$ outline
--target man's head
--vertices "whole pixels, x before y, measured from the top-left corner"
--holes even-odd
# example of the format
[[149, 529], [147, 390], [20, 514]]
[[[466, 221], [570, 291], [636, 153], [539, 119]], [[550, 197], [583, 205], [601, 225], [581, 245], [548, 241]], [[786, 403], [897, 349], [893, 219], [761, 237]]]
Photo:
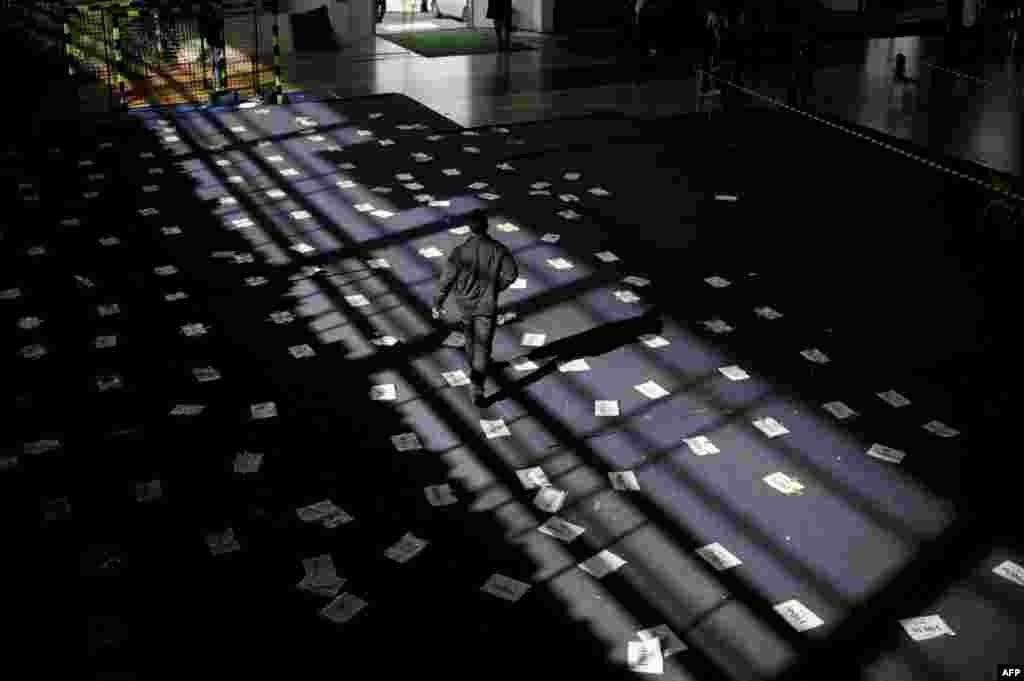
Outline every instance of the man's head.
[[482, 235], [486, 234], [488, 227], [488, 221], [486, 212], [481, 209], [475, 209], [466, 214], [465, 218], [472, 232], [477, 235]]

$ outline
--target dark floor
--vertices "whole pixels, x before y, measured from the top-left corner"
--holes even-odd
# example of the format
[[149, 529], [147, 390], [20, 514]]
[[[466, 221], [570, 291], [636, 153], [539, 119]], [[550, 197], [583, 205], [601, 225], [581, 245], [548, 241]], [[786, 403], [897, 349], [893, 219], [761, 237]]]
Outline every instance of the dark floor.
[[[981, 679], [1022, 656], [1022, 588], [991, 570], [1023, 555], [1005, 500], [1013, 482], [999, 452], [1010, 389], [1009, 258], [1000, 242], [973, 229], [990, 180], [978, 163], [938, 157], [939, 147], [900, 156], [837, 114], [819, 122], [749, 100], [714, 113], [639, 119], [617, 113], [522, 124], [495, 118], [475, 127], [405, 96], [379, 96], [327, 101], [296, 96], [284, 107], [145, 113], [70, 126], [40, 121], [37, 136], [11, 140], [3, 169], [6, 210], [2, 314], [13, 327], [5, 369], [18, 420], [5, 434], [4, 493], [21, 574], [45, 586], [79, 580], [74, 623], [52, 618], [69, 601], [63, 590], [45, 589], [25, 612], [23, 639], [38, 642], [43, 632], [90, 651], [86, 669], [148, 671], [169, 652], [189, 665], [214, 659], [248, 670], [267, 663], [349, 668], [355, 655], [390, 676], [441, 670], [455, 679], [512, 673], [618, 678], [636, 630], [667, 623], [689, 648], [666, 660], [664, 677], [676, 679], [805, 679], [838, 674], [860, 679]], [[463, 362], [427, 313], [439, 266], [422, 249], [451, 250], [458, 215], [477, 205], [491, 210], [492, 232], [515, 252], [526, 285], [503, 298], [504, 310], [518, 315], [499, 329], [489, 405], [479, 410], [440, 376]], [[302, 558], [330, 553], [349, 591], [370, 605], [339, 627], [315, 616], [328, 599], [297, 591]], [[566, 545], [535, 531], [547, 518], [514, 474], [536, 465], [569, 496], [560, 515], [587, 532]], [[294, 509], [329, 497], [356, 519], [333, 530], [300, 522]], [[897, 620], [938, 613], [957, 634], [913, 643]], [[523, 600], [508, 604], [478, 590], [496, 572], [533, 585]], [[797, 633], [772, 608], [795, 598], [824, 622]], [[605, 548], [629, 562], [599, 581], [575, 566]], [[403, 565], [383, 553], [408, 531], [431, 544]], [[718, 572], [693, 553], [716, 541], [743, 564]], [[234, 528], [241, 550], [211, 557], [204, 534]], [[783, 496], [761, 480], [779, 470], [800, 480], [804, 494]], [[459, 501], [448, 508], [427, 505], [423, 487], [448, 482]], [[426, 451], [396, 453], [390, 435], [417, 432]], [[640, 491], [614, 492], [606, 473], [635, 471]], [[899, 465], [864, 456], [875, 442], [907, 452]], [[763, 416], [779, 419], [790, 433], [769, 439], [751, 424]], [[135, 484], [161, 479], [162, 499], [138, 504]], [[721, 451], [697, 457], [682, 440], [706, 435]], [[264, 454], [257, 473], [232, 468], [243, 450]], [[508, 437], [482, 438], [481, 419], [503, 419]], [[859, 413], [838, 421], [821, 406], [837, 399]], [[617, 400], [621, 416], [595, 417], [594, 400]], [[393, 403], [366, 399], [379, 383], [397, 386]], [[651, 401], [634, 387], [654, 380], [671, 394]], [[167, 416], [175, 404], [206, 404], [196, 418]], [[934, 419], [961, 431], [945, 439], [920, 427]], [[278, 416], [254, 421], [250, 406], [274, 401]], [[894, 409], [876, 396], [894, 389], [912, 402]], [[194, 369], [218, 368], [221, 380], [196, 383]], [[200, 322], [210, 329], [200, 338], [181, 335], [182, 325]], [[718, 369], [735, 363], [751, 376], [730, 381]], [[447, 207], [421, 205], [420, 190], [451, 201]], [[523, 347], [523, 333], [546, 334], [543, 348]], [[317, 356], [293, 360], [287, 351], [305, 343]], [[425, 189], [403, 188], [398, 173], [412, 173]], [[818, 365], [799, 353], [820, 349], [832, 360]], [[772, 321], [754, 312], [767, 304], [785, 315]], [[299, 116], [313, 117], [320, 127], [307, 137]], [[271, 313], [290, 311], [297, 321], [275, 325]], [[401, 340], [391, 349], [370, 342], [383, 334]], [[637, 341], [649, 333], [669, 342], [654, 348]], [[735, 327], [727, 334], [707, 328], [715, 318]], [[114, 302], [121, 312], [102, 317], [97, 306]], [[524, 372], [514, 364], [524, 354], [538, 365]], [[300, 241], [316, 248], [304, 257], [290, 249]], [[97, 350], [96, 339], [112, 335], [118, 345]], [[560, 256], [575, 266], [562, 272], [549, 261]], [[33, 453], [47, 439], [59, 442], [53, 451]], [[529, 193], [543, 180], [553, 196]], [[561, 363], [585, 358], [583, 373]]]

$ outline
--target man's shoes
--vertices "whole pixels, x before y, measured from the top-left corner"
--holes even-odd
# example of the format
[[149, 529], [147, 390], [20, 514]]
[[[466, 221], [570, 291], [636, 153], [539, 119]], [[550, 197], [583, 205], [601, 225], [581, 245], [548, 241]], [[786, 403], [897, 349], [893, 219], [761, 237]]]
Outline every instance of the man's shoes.
[[478, 407], [484, 407], [486, 404], [485, 392], [483, 387], [474, 385], [472, 389], [472, 397], [474, 405]]

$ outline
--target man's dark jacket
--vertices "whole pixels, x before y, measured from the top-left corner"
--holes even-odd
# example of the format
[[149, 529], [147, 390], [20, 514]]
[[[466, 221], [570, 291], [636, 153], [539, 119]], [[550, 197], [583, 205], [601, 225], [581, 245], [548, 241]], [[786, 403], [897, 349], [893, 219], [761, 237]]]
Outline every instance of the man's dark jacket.
[[450, 292], [455, 294], [456, 300], [464, 316], [488, 316], [496, 314], [498, 294], [508, 288], [518, 277], [518, 265], [507, 247], [487, 235], [474, 235], [453, 250], [445, 266], [435, 304], [439, 308]]

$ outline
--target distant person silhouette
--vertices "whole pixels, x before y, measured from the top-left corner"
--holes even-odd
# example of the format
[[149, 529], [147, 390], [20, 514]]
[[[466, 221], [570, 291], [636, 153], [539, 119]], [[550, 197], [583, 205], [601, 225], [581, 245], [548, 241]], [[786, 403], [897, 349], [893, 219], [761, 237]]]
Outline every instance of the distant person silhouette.
[[510, 36], [511, 32], [512, 4], [511, 0], [488, 0], [488, 6], [486, 18], [493, 20], [500, 51], [507, 51], [511, 49], [511, 40]]
[[508, 248], [487, 234], [488, 222], [486, 212], [475, 210], [466, 215], [473, 235], [451, 252], [443, 272], [432, 310], [434, 320], [443, 317], [443, 306], [450, 293], [454, 293], [461, 316], [467, 359], [470, 368], [474, 402], [478, 407], [483, 405], [485, 374], [490, 361], [497, 318], [497, 296], [512, 285], [518, 277], [518, 265]]

